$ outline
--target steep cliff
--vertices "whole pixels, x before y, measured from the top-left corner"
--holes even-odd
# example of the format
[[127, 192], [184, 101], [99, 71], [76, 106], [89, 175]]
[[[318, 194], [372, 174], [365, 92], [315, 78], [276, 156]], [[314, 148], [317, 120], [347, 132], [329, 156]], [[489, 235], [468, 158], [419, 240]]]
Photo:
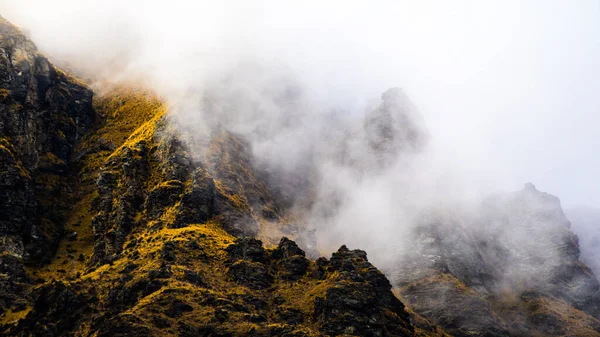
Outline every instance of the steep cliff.
[[0, 312], [23, 309], [28, 297], [27, 286], [30, 282], [23, 269], [21, 264], [43, 264], [49, 262], [60, 240], [64, 236], [65, 210], [69, 207], [66, 197], [69, 193], [68, 181], [70, 176], [74, 147], [93, 126], [98, 116], [92, 106], [92, 91], [50, 64], [46, 58], [38, 53], [34, 45], [16, 28], [0, 17], [0, 224], [0, 258], [4, 276], [0, 293]]
[[68, 174], [74, 146], [92, 127], [97, 116], [92, 106], [92, 92], [88, 88], [51, 65], [46, 58], [38, 53], [34, 45], [16, 28], [0, 17], [0, 79], [2, 88], [0, 94], [0, 129], [2, 133], [0, 152], [2, 169], [0, 205], [0, 232], [3, 238], [3, 245], [8, 253], [22, 257], [29, 262], [47, 262], [61, 234], [63, 218], [56, 210], [62, 187], [59, 181]]

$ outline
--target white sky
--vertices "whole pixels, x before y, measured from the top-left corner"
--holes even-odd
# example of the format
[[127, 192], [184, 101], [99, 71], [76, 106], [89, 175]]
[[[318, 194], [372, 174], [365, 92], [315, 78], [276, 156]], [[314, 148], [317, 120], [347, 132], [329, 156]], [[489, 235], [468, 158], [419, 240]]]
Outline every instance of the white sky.
[[127, 50], [137, 69], [150, 73], [161, 83], [186, 82], [186, 76], [201, 76], [203, 68], [216, 68], [248, 57], [287, 64], [313, 93], [329, 104], [360, 112], [365, 102], [392, 86], [402, 86], [424, 115], [442, 159], [478, 178], [508, 190], [518, 189], [529, 180], [541, 190], [557, 195], [567, 207], [582, 204], [600, 207], [600, 91], [600, 0], [478, 1], [299, 1], [252, 2], [248, 1], [74, 1], [0, 0], [0, 14], [26, 29], [42, 51], [57, 57], [77, 57], [84, 62], [99, 64]]

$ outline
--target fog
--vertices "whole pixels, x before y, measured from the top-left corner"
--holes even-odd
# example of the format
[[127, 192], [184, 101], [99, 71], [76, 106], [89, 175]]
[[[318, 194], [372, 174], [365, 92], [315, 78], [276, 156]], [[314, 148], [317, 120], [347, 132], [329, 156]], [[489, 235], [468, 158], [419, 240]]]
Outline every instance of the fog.
[[579, 206], [566, 211], [567, 215], [571, 221], [573, 231], [579, 234], [579, 240], [581, 252], [581, 260], [589, 266], [596, 275], [600, 275], [600, 209], [589, 207]]
[[600, 99], [596, 92], [600, 82], [600, 7], [597, 1], [506, 1], [488, 2], [466, 1], [403, 1], [367, 3], [359, 2], [305, 2], [293, 5], [276, 2], [215, 2], [155, 1], [63, 1], [1, 0], [0, 7], [3, 16], [25, 28], [43, 51], [57, 59], [71, 58], [103, 72], [112, 73], [107, 61], [119, 63], [121, 70], [109, 76], [149, 75], [166, 90], [177, 89], [248, 59], [266, 64], [280, 64], [290, 69], [312, 96], [331, 106], [361, 113], [366, 101], [378, 97], [387, 87], [403, 87], [424, 116], [434, 138], [434, 145], [448, 161], [459, 162], [462, 169], [494, 186], [510, 190], [532, 180], [539, 188], [560, 196], [564, 204], [600, 206], [600, 198], [594, 188], [598, 183], [597, 169], [600, 160], [595, 152], [600, 139], [596, 131]]
[[[70, 65], [102, 81], [141, 80], [167, 98], [176, 114], [192, 132], [207, 132], [212, 125], [222, 124], [251, 140], [256, 157], [263, 166], [282, 172], [281, 186], [294, 194], [307, 176], [318, 176], [313, 204], [304, 220], [318, 228], [324, 250], [344, 242], [368, 250], [381, 262], [400, 244], [395, 239], [421, 220], [426, 209], [462, 218], [474, 203], [490, 193], [520, 189], [526, 181], [561, 198], [563, 205], [600, 205], [597, 147], [600, 143], [597, 127], [600, 116], [600, 5], [597, 1], [397, 1], [368, 3], [347, 1], [287, 3], [266, 2], [100, 1], [62, 1], [0, 0], [0, 14], [23, 28], [41, 50], [58, 63]], [[399, 100], [393, 110], [412, 123], [420, 144], [414, 148], [394, 148], [390, 157], [372, 140], [367, 127], [369, 114], [386, 108], [382, 93], [396, 86]], [[346, 157], [339, 159], [339, 146]], [[406, 138], [393, 146], [407, 143]]]

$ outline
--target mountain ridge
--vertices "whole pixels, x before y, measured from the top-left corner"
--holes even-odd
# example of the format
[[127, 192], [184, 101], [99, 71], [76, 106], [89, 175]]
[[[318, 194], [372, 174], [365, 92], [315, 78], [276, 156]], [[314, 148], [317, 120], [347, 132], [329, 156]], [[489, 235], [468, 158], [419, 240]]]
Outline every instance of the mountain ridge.
[[[5, 217], [0, 224], [0, 331], [6, 335], [31, 336], [195, 335], [220, 336], [600, 336], [598, 317], [598, 280], [579, 258], [579, 245], [556, 197], [537, 191], [532, 184], [511, 195], [494, 197], [483, 203], [485, 218], [466, 219], [480, 225], [475, 231], [449, 219], [420, 224], [404, 238], [397, 238], [407, 247], [396, 268], [385, 275], [369, 262], [366, 252], [342, 246], [328, 258], [317, 258], [317, 235], [288, 213], [289, 200], [279, 200], [283, 193], [267, 178], [270, 173], [254, 162], [248, 141], [221, 126], [202, 139], [180, 132], [179, 121], [171, 116], [167, 102], [143, 86], [121, 85], [96, 95], [84, 84], [52, 66], [17, 28], [0, 18], [1, 73], [0, 130], [0, 180], [4, 197], [0, 202]], [[370, 165], [382, 170], [406, 153], [419, 150], [427, 142], [398, 88], [384, 92], [381, 106], [370, 114], [364, 124], [372, 157], [340, 157], [361, 175]], [[537, 273], [511, 275], [511, 271], [538, 267]], [[43, 237], [29, 223], [45, 224]], [[201, 154], [190, 150], [191, 145], [203, 147]], [[536, 246], [522, 239], [537, 237]], [[33, 123], [19, 123], [21, 115]]]

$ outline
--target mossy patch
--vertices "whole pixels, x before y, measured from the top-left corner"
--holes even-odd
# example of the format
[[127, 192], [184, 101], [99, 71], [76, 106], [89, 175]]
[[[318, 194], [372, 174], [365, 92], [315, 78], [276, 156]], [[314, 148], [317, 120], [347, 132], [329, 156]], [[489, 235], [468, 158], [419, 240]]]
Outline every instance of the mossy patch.
[[3, 316], [3, 317], [0, 318], [0, 326], [7, 325], [12, 325], [18, 323], [18, 321], [22, 319], [30, 312], [32, 308], [28, 307], [24, 309], [19, 311], [14, 311], [10, 309], [5, 312]]
[[10, 97], [11, 91], [5, 88], [0, 88], [0, 101], [6, 101]]

